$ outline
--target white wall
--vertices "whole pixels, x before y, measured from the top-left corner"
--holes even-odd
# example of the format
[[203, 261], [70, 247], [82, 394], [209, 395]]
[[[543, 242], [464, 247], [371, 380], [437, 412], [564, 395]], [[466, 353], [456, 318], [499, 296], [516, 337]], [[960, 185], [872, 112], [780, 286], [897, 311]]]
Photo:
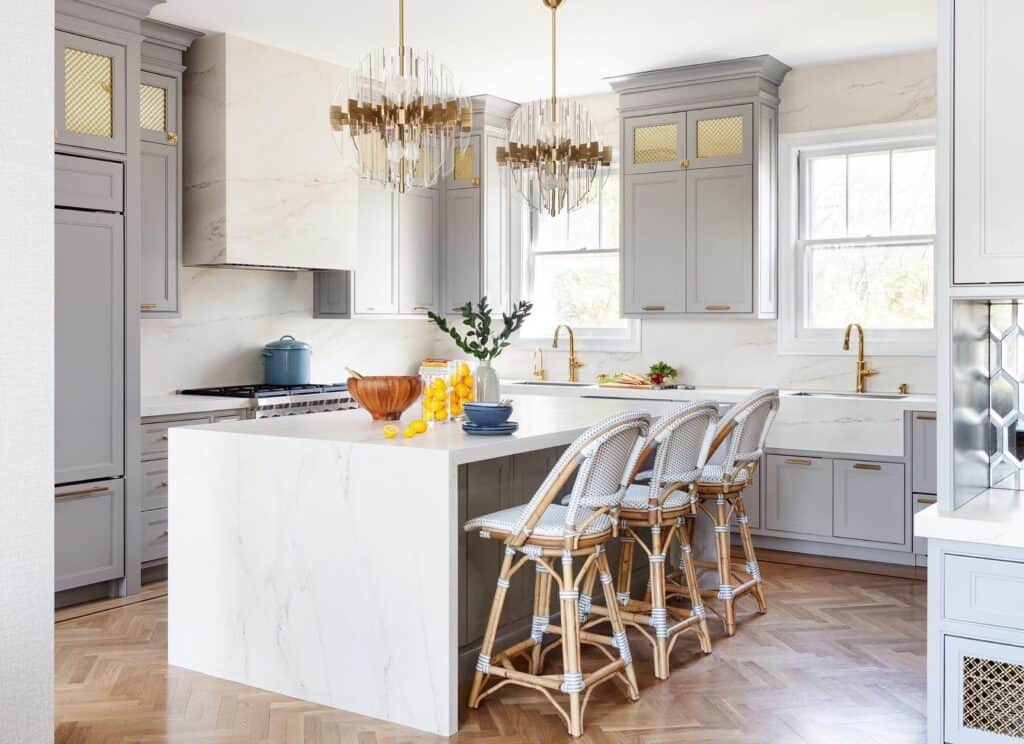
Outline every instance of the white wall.
[[[852, 389], [854, 385], [854, 356], [781, 356], [777, 350], [777, 322], [758, 320], [705, 319], [686, 320], [662, 318], [643, 321], [642, 350], [639, 354], [579, 353], [586, 367], [581, 370], [582, 379], [590, 379], [599, 372], [644, 372], [651, 363], [663, 359], [678, 368], [684, 381], [701, 385], [753, 386], [771, 385], [792, 388], [825, 389]], [[788, 75], [781, 89], [780, 129], [786, 133], [882, 122], [934, 118], [936, 61], [934, 51], [796, 68]], [[872, 365], [881, 371], [868, 382], [870, 389], [895, 391], [900, 384], [908, 383], [913, 392], [935, 392], [935, 357], [885, 357], [872, 358]], [[619, 145], [615, 95], [609, 94], [584, 99], [599, 124], [603, 138]], [[532, 350], [510, 349], [495, 364], [501, 376], [524, 379], [530, 375]], [[565, 351], [544, 350], [550, 379], [566, 378]], [[842, 345], [837, 335], [836, 350]]]
[[53, 741], [53, 176], [53, 43], [54, 6], [52, 0], [5, 3], [0, 33], [0, 65], [9, 72], [0, 91], [0, 258], [0, 479], [5, 485], [0, 491], [0, 744], [45, 744]]

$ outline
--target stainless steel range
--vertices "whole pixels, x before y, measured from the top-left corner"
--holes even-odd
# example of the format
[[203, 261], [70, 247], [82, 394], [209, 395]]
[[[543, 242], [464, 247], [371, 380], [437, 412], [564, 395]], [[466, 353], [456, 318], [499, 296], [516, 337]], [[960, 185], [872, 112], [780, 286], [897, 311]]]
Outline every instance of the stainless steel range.
[[353, 409], [359, 406], [348, 392], [346, 383], [325, 385], [248, 385], [191, 389], [178, 391], [182, 394], [236, 398], [243, 399], [248, 412], [246, 418], [265, 418]]

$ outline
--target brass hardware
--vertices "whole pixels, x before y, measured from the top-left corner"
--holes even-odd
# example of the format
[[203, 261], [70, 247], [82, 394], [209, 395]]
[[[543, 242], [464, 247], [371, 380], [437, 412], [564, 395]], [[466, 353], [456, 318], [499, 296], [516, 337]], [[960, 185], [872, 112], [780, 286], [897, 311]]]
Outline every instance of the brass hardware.
[[937, 498], [918, 498], [916, 503], [923, 505], [932, 505], [937, 503]]
[[646, 305], [642, 307], [642, 311], [664, 311], [666, 306], [662, 305]]
[[919, 414], [914, 417], [918, 420], [925, 421], [936, 421], [936, 414]]
[[166, 139], [169, 144], [174, 145], [178, 144], [179, 140], [178, 134], [172, 131], [166, 132]]
[[851, 323], [845, 328], [844, 339], [842, 349], [847, 352], [850, 347], [850, 340], [851, 330], [856, 328], [858, 335], [858, 349], [856, 375], [856, 393], [866, 393], [865, 378], [879, 374], [877, 370], [868, 367], [864, 358], [864, 332], [862, 326], [858, 323]]
[[425, 312], [429, 311], [429, 307], [425, 306], [415, 306], [412, 308], [414, 312]]
[[704, 310], [711, 311], [727, 311], [731, 309], [730, 305], [713, 304], [711, 305], [706, 305]]
[[156, 308], [158, 306], [154, 303], [141, 303], [140, 305], [140, 309], [143, 310], [147, 310]]
[[787, 458], [785, 461], [786, 464], [809, 466], [813, 464], [813, 462], [811, 459], [803, 458]]
[[899, 384], [898, 392], [905, 395], [909, 393], [909, 386], [907, 383]]
[[577, 369], [584, 366], [576, 357], [574, 333], [571, 327], [566, 324], [559, 324], [555, 330], [552, 345], [552, 349], [557, 349], [560, 331], [563, 327], [567, 331], [569, 339], [569, 354], [568, 359], [569, 375], [568, 382], [574, 382], [578, 381]]
[[162, 441], [168, 441], [169, 438], [167, 434], [165, 434], [160, 437], [161, 442]]
[[534, 379], [542, 381], [546, 379], [546, 370], [544, 367], [543, 350], [538, 346], [534, 351], [532, 356], [533, 366], [532, 374]]
[[855, 463], [853, 466], [854, 469], [880, 471], [882, 468], [882, 466], [878, 464], [862, 463]]
[[55, 498], [63, 498], [75, 496], [101, 493], [108, 492], [110, 488], [103, 486], [97, 486], [95, 487], [85, 488], [72, 491], [68, 491], [55, 494]]
[[471, 183], [472, 187], [479, 187], [480, 185], [480, 181], [479, 177], [476, 177], [472, 178]]
[[165, 480], [160, 482], [160, 487], [166, 487], [168, 486], [168, 482]]
[[54, 141], [59, 140], [60, 136], [58, 128], [54, 127], [53, 131]]
[[679, 161], [679, 162], [681, 169], [688, 169], [690, 162], [689, 160], [684, 158]]
[[108, 94], [112, 92], [112, 85], [108, 82], [100, 82], [100, 87], [104, 92]]
[[456, 306], [457, 307], [452, 307], [451, 310], [452, 312], [456, 312], [461, 313], [462, 309], [462, 307]]
[[169, 532], [165, 529], [160, 535], [158, 539], [161, 539], [169, 537]]

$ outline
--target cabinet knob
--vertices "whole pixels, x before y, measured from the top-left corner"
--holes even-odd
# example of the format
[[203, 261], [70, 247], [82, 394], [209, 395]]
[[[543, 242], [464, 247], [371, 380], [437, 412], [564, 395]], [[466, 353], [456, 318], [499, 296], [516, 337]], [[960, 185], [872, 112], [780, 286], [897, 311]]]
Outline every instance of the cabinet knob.
[[174, 145], [178, 144], [179, 140], [178, 133], [171, 131], [166, 132], [166, 139], [169, 144]]
[[690, 162], [689, 160], [684, 158], [679, 161], [680, 167], [682, 169], [688, 169]]
[[473, 177], [471, 181], [471, 186], [474, 187], [479, 187], [480, 185], [480, 181], [479, 177]]
[[643, 311], [664, 311], [666, 306], [662, 305], [645, 305], [641, 307]]

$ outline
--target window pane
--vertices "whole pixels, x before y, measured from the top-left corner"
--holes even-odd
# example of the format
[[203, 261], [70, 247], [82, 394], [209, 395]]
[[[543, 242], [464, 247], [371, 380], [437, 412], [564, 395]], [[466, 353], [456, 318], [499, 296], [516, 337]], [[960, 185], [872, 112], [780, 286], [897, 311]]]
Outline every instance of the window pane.
[[627, 321], [619, 317], [619, 282], [618, 255], [613, 252], [569, 255], [536, 255], [534, 259], [532, 300], [534, 309], [522, 332], [525, 337], [547, 337], [559, 322], [581, 327], [627, 328]]
[[933, 295], [933, 243], [912, 245], [815, 246], [809, 249], [808, 266], [810, 281], [808, 326], [815, 328], [842, 328], [851, 322], [860, 322], [865, 328], [888, 329], [927, 329], [933, 327], [934, 304]]
[[617, 172], [613, 171], [608, 176], [602, 188], [600, 196], [601, 206], [601, 249], [606, 250], [617, 250], [619, 246], [619, 180]]
[[878, 236], [890, 234], [889, 201], [889, 150], [884, 152], [855, 154], [848, 156], [848, 217], [847, 236]]
[[810, 239], [843, 237], [846, 233], [846, 155], [812, 158], [808, 167], [810, 192], [808, 202]]
[[911, 235], [933, 234], [936, 230], [935, 219], [935, 148], [923, 148], [910, 150], [894, 151], [892, 161], [892, 229], [894, 234]]

